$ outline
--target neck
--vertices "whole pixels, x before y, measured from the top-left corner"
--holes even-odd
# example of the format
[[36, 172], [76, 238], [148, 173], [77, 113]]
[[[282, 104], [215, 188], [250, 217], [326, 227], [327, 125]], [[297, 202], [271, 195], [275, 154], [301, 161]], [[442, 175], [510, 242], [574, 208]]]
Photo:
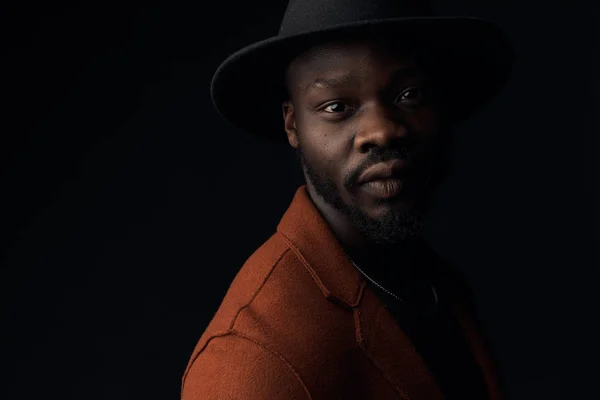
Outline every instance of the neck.
[[348, 248], [346, 251], [350, 258], [362, 268], [368, 269], [374, 273], [398, 272], [400, 270], [407, 272], [417, 266], [425, 248], [425, 244], [423, 238], [415, 238], [413, 239], [407, 239], [391, 244], [382, 245], [369, 243], [359, 248]]

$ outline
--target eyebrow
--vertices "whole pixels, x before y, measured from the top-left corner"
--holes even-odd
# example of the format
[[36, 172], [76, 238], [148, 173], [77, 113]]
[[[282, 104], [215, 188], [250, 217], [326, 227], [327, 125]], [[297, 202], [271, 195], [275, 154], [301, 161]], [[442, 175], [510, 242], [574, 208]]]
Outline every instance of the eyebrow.
[[316, 88], [333, 89], [344, 86], [348, 86], [352, 85], [357, 86], [359, 83], [359, 78], [354, 74], [347, 72], [345, 72], [334, 76], [317, 78], [306, 86], [305, 91], [308, 91], [309, 89]]
[[[353, 85], [354, 86], [358, 86], [360, 79], [358, 76], [350, 72], [344, 72], [334, 76], [317, 78], [305, 87], [305, 92], [313, 88], [335, 89], [340, 87]], [[418, 73], [417, 69], [413, 67], [401, 67], [393, 71], [391, 75], [390, 82], [393, 83], [398, 82], [417, 75]]]

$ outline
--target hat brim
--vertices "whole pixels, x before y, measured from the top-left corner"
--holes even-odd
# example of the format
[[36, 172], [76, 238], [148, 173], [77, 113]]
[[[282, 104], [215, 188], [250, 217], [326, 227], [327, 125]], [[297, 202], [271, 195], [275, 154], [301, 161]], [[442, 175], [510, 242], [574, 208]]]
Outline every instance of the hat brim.
[[242, 48], [223, 61], [213, 76], [211, 83], [211, 98], [218, 113], [233, 125], [254, 135], [277, 142], [286, 142], [281, 105], [285, 95], [284, 78], [286, 68], [295, 57], [316, 44], [343, 37], [348, 34], [371, 35], [398, 35], [398, 41], [427, 43], [427, 51], [447, 55], [440, 58], [439, 69], [448, 71], [446, 90], [451, 92], [451, 102], [449, 111], [453, 120], [462, 120], [485, 106], [504, 84], [511, 71], [514, 55], [509, 39], [498, 27], [481, 19], [469, 17], [417, 17], [411, 18], [379, 19], [340, 25], [317, 31], [286, 37], [276, 36]]

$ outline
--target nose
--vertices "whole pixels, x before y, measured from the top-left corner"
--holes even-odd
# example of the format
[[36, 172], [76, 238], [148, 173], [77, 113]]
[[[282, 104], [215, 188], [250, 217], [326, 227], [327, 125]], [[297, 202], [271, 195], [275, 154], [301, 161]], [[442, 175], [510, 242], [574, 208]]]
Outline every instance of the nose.
[[408, 136], [408, 131], [406, 125], [397, 114], [384, 105], [379, 104], [376, 104], [364, 110], [355, 139], [355, 146], [362, 152], [366, 152], [368, 148], [373, 146], [382, 147], [390, 146], [395, 141]]

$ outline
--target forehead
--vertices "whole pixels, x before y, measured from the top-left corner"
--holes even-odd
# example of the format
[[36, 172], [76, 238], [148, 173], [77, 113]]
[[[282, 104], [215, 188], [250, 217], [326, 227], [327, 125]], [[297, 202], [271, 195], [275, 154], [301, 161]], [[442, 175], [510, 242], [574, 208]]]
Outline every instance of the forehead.
[[371, 74], [375, 72], [383, 72], [394, 69], [400, 66], [410, 68], [418, 68], [416, 52], [408, 47], [389, 41], [358, 40], [350, 41], [332, 41], [321, 44], [310, 49], [293, 60], [286, 70], [286, 80], [288, 84], [298, 85], [334, 71], [351, 71], [358, 76]]

